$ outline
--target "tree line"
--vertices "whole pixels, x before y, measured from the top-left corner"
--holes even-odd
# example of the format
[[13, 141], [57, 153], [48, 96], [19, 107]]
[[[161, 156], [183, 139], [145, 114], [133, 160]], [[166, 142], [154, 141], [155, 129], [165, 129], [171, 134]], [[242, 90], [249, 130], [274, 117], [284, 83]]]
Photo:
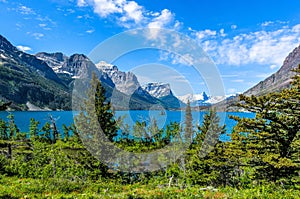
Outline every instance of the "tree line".
[[[244, 118], [236, 116], [229, 116], [237, 122], [230, 136], [230, 141], [224, 142], [219, 140], [220, 135], [226, 134], [226, 125], [220, 125], [220, 119], [216, 111], [212, 108], [204, 117], [202, 125], [193, 125], [190, 105], [187, 103], [185, 122], [183, 126], [176, 122], [170, 123], [165, 129], [159, 129], [155, 120], [151, 121], [151, 125], [147, 127], [145, 122], [135, 122], [132, 134], [129, 126], [123, 123], [121, 118], [115, 120], [111, 105], [105, 97], [105, 91], [97, 77], [93, 75], [91, 86], [84, 104], [84, 108], [76, 119], [76, 125], [63, 126], [63, 132], [58, 132], [53, 117], [40, 129], [38, 120], [30, 119], [30, 131], [26, 133], [20, 132], [14, 121], [13, 115], [9, 116], [8, 121], [0, 120], [0, 174], [4, 175], [44, 179], [51, 178], [65, 178], [76, 181], [81, 181], [103, 179], [108, 180], [112, 179], [117, 180], [121, 183], [131, 183], [138, 182], [147, 183], [155, 181], [164, 186], [178, 186], [182, 187], [198, 185], [202, 186], [246, 188], [270, 183], [287, 188], [300, 188], [300, 138], [300, 66], [294, 70], [295, 74], [290, 88], [280, 91], [261, 96], [239, 96], [240, 100], [237, 106], [255, 114], [255, 118]], [[99, 146], [103, 142], [109, 142], [121, 149], [130, 152], [147, 152], [162, 149], [171, 143], [182, 142], [188, 143], [188, 146], [183, 154], [166, 166], [157, 171], [139, 173], [127, 172], [118, 169], [118, 166], [107, 165], [97, 159], [97, 151], [92, 151], [86, 146], [85, 141]], [[97, 125], [101, 127], [102, 134], [92, 129], [97, 129]], [[89, 134], [85, 134], [80, 130], [84, 128], [88, 129]]]

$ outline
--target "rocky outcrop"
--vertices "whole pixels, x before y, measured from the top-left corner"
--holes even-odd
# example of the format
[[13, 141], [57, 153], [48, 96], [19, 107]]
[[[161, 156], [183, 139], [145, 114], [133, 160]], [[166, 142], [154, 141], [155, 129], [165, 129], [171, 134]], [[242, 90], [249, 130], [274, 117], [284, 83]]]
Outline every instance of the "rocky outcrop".
[[102, 61], [97, 64], [96, 65], [97, 68], [104, 73], [111, 79], [115, 86], [119, 91], [128, 95], [132, 95], [135, 91], [139, 89], [140, 85], [138, 81], [136, 76], [131, 72], [125, 72], [119, 71], [118, 67], [114, 65], [113, 65]]

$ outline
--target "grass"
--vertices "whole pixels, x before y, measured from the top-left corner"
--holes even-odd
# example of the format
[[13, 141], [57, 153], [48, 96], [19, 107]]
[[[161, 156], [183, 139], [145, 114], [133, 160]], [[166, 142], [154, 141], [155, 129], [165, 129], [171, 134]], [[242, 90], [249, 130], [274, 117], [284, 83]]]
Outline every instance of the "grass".
[[176, 187], [161, 187], [154, 185], [145, 185], [137, 183], [130, 185], [123, 185], [113, 180], [107, 181], [88, 182], [78, 181], [72, 181], [65, 179], [33, 179], [27, 178], [23, 179], [14, 177], [6, 177], [2, 176], [0, 179], [0, 198], [14, 199], [15, 198], [85, 198], [145, 198], [210, 198], [214, 199], [221, 198], [277, 198], [300, 198], [300, 190], [276, 188], [271, 186], [262, 186], [246, 189], [239, 190], [229, 187], [217, 190], [218, 191], [202, 190], [200, 189], [203, 187], [197, 186], [190, 187], [183, 189]]

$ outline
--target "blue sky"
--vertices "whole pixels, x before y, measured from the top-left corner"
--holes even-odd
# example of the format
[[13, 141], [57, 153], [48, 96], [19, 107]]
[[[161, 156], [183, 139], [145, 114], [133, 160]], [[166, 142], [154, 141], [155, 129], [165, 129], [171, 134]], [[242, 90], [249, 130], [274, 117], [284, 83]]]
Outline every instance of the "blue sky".
[[[278, 70], [288, 53], [300, 44], [300, 0], [272, 1], [268, 0], [260, 1], [256, 0], [248, 1], [233, 0], [229, 1], [219, 0], [210, 1], [192, 0], [137, 0], [133, 1], [123, 0], [44, 0], [40, 1], [34, 0], [30, 1], [20, 0], [11, 1], [7, 0], [0, 0], [0, 33], [21, 49], [33, 54], [41, 51], [52, 52], [62, 51], [67, 55], [78, 53], [88, 54], [101, 42], [121, 32], [132, 29], [149, 27], [173, 29], [194, 39], [216, 64], [224, 84], [225, 93], [230, 94], [244, 91]], [[115, 61], [121, 70], [131, 70], [137, 73], [140, 82], [155, 81], [170, 82], [175, 94], [182, 95], [191, 92], [207, 91], [207, 87], [201, 76], [197, 75], [192, 67], [185, 63], [179, 57], [167, 55], [163, 52], [152, 50], [145, 50], [130, 53]], [[191, 89], [187, 89], [187, 85], [181, 82], [187, 82]], [[189, 56], [184, 57], [187, 61]]]

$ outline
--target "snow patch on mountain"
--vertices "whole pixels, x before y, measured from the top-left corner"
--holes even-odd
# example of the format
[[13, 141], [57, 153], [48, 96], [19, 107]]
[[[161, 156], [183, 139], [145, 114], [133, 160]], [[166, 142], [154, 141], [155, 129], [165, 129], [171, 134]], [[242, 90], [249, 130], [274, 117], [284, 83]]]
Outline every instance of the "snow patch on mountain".
[[154, 97], [159, 98], [170, 95], [174, 95], [173, 94], [171, 90], [170, 84], [166, 83], [149, 83], [147, 84], [142, 86], [144, 90], [148, 92], [148, 93]]
[[178, 96], [176, 97], [182, 101], [182, 102], [187, 103], [188, 101], [193, 102], [201, 100], [203, 101], [207, 101], [209, 98], [205, 92], [200, 93], [202, 94], [189, 94], [182, 96]]
[[123, 93], [130, 95], [134, 93], [140, 86], [136, 76], [131, 72], [125, 72], [119, 71], [118, 67], [114, 65], [106, 63], [107, 62], [101, 61], [100, 62], [96, 64], [97, 69], [108, 75], [109, 79], [110, 77], [111, 79], [115, 85], [116, 88]]
[[189, 94], [182, 96], [180, 96], [176, 97], [185, 103], [187, 103], [189, 100], [191, 104], [196, 105], [200, 105], [198, 106], [205, 105], [210, 105], [215, 104], [229, 98], [233, 96], [234, 95], [218, 96], [209, 96], [204, 92], [203, 92], [199, 94]]

